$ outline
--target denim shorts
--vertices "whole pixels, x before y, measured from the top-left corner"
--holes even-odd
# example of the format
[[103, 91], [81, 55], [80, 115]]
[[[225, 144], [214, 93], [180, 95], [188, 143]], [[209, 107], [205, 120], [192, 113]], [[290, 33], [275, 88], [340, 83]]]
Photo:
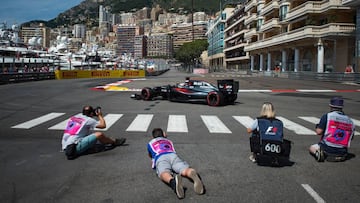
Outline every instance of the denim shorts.
[[341, 148], [333, 147], [329, 146], [324, 143], [320, 142], [318, 145], [327, 153], [329, 154], [344, 155], [348, 153], [347, 148]]
[[83, 138], [77, 143], [76, 150], [77, 154], [81, 154], [85, 152], [87, 150], [92, 147], [97, 143], [97, 139], [95, 135], [96, 134], [91, 134]]

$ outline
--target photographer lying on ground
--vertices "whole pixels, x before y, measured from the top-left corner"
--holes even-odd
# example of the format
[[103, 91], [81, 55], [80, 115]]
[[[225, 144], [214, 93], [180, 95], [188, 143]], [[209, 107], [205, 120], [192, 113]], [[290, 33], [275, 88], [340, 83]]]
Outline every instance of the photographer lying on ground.
[[[114, 147], [122, 145], [125, 143], [126, 139], [124, 138], [115, 139], [115, 140], [108, 137], [102, 132], [93, 132], [94, 128], [98, 128], [102, 129], [106, 128], [106, 123], [103, 117], [100, 106], [95, 109], [90, 106], [84, 106], [82, 113], [71, 117], [68, 122], [65, 129], [62, 140], [62, 148], [65, 152], [68, 159], [74, 159], [82, 154], [86, 154], [88, 150], [90, 150], [95, 147], [98, 141], [103, 144], [108, 144]], [[93, 118], [94, 116], [98, 116], [98, 121]]]

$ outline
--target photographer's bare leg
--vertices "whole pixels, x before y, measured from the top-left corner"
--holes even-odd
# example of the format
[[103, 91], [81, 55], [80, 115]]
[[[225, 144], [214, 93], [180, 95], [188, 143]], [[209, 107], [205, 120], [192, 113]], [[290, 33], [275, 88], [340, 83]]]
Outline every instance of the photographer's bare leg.
[[116, 141], [106, 136], [105, 135], [104, 133], [100, 132], [95, 132], [95, 135], [97, 139], [98, 140], [103, 144], [114, 144], [115, 142]]
[[94, 133], [97, 139], [98, 140], [103, 144], [111, 144], [115, 146], [119, 146], [124, 144], [126, 140], [125, 138], [115, 139], [110, 138], [106, 136], [105, 135], [104, 133], [100, 132], [96, 132]]

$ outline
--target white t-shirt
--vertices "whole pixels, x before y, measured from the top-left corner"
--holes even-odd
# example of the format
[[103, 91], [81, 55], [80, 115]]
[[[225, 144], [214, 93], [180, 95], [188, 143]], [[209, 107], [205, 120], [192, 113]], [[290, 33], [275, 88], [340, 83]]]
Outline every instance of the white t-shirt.
[[62, 148], [63, 150], [70, 144], [76, 143], [84, 137], [91, 134], [92, 130], [98, 125], [98, 121], [93, 118], [86, 116], [82, 114], [78, 114], [74, 116], [73, 116], [68, 120], [62, 139]]

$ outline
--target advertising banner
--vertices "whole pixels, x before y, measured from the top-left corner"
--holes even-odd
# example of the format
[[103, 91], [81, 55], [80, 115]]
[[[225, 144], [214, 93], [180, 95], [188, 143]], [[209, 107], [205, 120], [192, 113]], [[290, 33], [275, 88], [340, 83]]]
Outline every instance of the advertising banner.
[[57, 70], [56, 69], [55, 74], [56, 79], [66, 79], [85, 78], [138, 78], [145, 77], [145, 71], [143, 70]]

